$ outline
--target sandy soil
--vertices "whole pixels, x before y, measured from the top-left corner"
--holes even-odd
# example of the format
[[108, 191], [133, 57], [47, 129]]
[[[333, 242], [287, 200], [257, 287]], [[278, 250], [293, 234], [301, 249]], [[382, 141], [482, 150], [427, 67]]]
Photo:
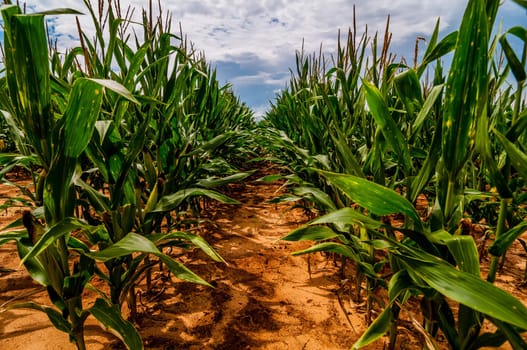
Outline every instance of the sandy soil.
[[[200, 229], [202, 234], [217, 250], [227, 263], [215, 263], [196, 250], [182, 254], [177, 257], [216, 287], [208, 288], [180, 281], [161, 271], [155, 271], [153, 293], [139, 291], [140, 313], [137, 325], [147, 349], [291, 349], [333, 350], [348, 349], [367, 327], [365, 304], [355, 304], [350, 296], [351, 282], [343, 279], [338, 265], [332, 257], [320, 255], [293, 257], [291, 252], [311, 246], [309, 242], [287, 242], [278, 240], [308, 220], [300, 209], [291, 210], [291, 205], [277, 205], [266, 202], [281, 192], [280, 183], [267, 184], [253, 179], [230, 187], [229, 195], [244, 203], [240, 206], [213, 204], [203, 214], [209, 221]], [[54, 350], [75, 348], [68, 342], [67, 335], [53, 328], [44, 314], [27, 310], [12, 310], [0, 314], [0, 349]], [[47, 297], [18, 265], [18, 259], [14, 246], [9, 244], [0, 247], [0, 305], [15, 298], [21, 301], [34, 300], [49, 305]], [[526, 256], [519, 244], [513, 248], [503, 274], [499, 276], [498, 284], [523, 300], [527, 300], [525, 284], [520, 283], [525, 266]], [[87, 325], [87, 344], [89, 349], [122, 349], [120, 341], [100, 328], [94, 319], [89, 318]], [[415, 315], [403, 310], [403, 315], [408, 321], [402, 323], [397, 349], [422, 349], [422, 344], [410, 321]], [[0, 214], [0, 227], [20, 215], [20, 209], [11, 208]], [[366, 349], [375, 350], [385, 348], [388, 340], [382, 339]], [[14, 195], [13, 189], [1, 186], [0, 196]], [[373, 317], [377, 315], [379, 310], [372, 310]], [[88, 303], [94, 297], [87, 294]]]

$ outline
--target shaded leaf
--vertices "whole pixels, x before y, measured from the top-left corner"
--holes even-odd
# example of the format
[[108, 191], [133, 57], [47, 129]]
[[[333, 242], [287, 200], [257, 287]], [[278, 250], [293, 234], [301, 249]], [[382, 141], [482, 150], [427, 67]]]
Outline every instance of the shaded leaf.
[[516, 239], [522, 235], [527, 229], [527, 221], [524, 221], [519, 224], [503, 233], [498, 237], [488, 249], [489, 253], [497, 257], [503, 256], [508, 249]]
[[127, 348], [131, 350], [140, 350], [144, 348], [141, 338], [136, 328], [129, 322], [123, 319], [121, 312], [118, 305], [112, 305], [102, 299], [98, 298], [89, 310], [92, 315], [100, 322], [105, 329], [111, 332], [124, 342]]
[[294, 230], [286, 236], [280, 239], [290, 241], [311, 240], [316, 241], [330, 239], [334, 238], [338, 236], [333, 230], [326, 226], [306, 226]]
[[362, 335], [359, 339], [352, 347], [352, 349], [358, 349], [372, 343], [377, 340], [385, 334], [388, 330], [390, 326], [392, 319], [392, 313], [391, 306], [384, 308], [383, 311], [368, 328]]
[[351, 199], [368, 210], [377, 215], [386, 215], [398, 213], [403, 213], [413, 220], [415, 225], [420, 229], [423, 227], [419, 216], [413, 205], [395, 191], [361, 178], [350, 175], [339, 174], [318, 170], [329, 182], [338, 188]]
[[233, 199], [218, 192], [210, 190], [197, 188], [190, 188], [188, 189], [181, 190], [173, 194], [162, 197], [152, 211], [153, 212], [163, 212], [172, 210], [178, 207], [185, 200], [191, 197], [196, 196], [204, 196], [218, 201], [227, 204], [239, 204], [241, 203]]

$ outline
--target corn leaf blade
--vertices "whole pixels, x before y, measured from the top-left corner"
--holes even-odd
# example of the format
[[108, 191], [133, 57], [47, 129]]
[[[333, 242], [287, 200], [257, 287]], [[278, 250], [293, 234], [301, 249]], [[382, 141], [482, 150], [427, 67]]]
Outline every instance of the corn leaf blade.
[[142, 340], [136, 328], [129, 322], [123, 319], [122, 315], [118, 306], [109, 304], [109, 303], [102, 299], [98, 298], [89, 310], [92, 315], [102, 324], [102, 326], [110, 331], [123, 341], [127, 348], [131, 350], [139, 350], [144, 349]]
[[386, 215], [398, 213], [403, 213], [413, 220], [417, 227], [422, 228], [422, 224], [419, 215], [411, 203], [394, 191], [385, 187], [361, 178], [351, 175], [333, 173], [319, 170], [318, 172], [326, 178], [329, 182], [337, 187], [348, 197], [373, 213], [377, 215]]
[[401, 262], [412, 276], [416, 276], [436, 290], [447, 297], [477, 311], [526, 330], [527, 328], [527, 309], [522, 303], [512, 296], [501, 289], [486, 281], [472, 274], [460, 271], [449, 264], [434, 256], [416, 250], [412, 250], [413, 258], [405, 254], [397, 253], [396, 255]]

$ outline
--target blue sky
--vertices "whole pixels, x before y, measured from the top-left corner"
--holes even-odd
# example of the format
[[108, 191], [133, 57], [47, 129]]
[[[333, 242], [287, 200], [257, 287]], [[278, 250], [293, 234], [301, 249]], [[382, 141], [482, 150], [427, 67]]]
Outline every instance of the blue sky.
[[[413, 47], [417, 36], [429, 37], [437, 19], [441, 17], [441, 33], [445, 35], [457, 28], [467, 2], [458, 0], [358, 0], [354, 1], [338, 0], [266, 0], [256, 1], [234, 0], [180, 0], [176, 1], [160, 0], [163, 9], [170, 12], [174, 22], [173, 29], [178, 29], [180, 22], [184, 33], [197, 49], [204, 52], [208, 61], [215, 66], [220, 80], [231, 83], [236, 94], [259, 114], [263, 113], [277, 92], [284, 88], [290, 76], [289, 68], [294, 68], [295, 52], [301, 48], [303, 39], [306, 53], [317, 51], [321, 44], [328, 55], [335, 50], [338, 30], [346, 32], [352, 24], [354, 3], [356, 8], [357, 28], [359, 36], [367, 25], [371, 34], [375, 31], [383, 32], [387, 16], [391, 16], [390, 28], [393, 33], [391, 51], [399, 56], [413, 58]], [[505, 28], [527, 23], [527, 13], [510, 0], [504, 0], [497, 19]], [[76, 27], [73, 16], [63, 16], [53, 19], [55, 31], [59, 36], [59, 47], [66, 48], [75, 44]], [[39, 11], [67, 7], [85, 11], [84, 3], [79, 0], [47, 0], [31, 1], [27, 1], [29, 9]], [[122, 7], [132, 6], [136, 8], [135, 14], [139, 16], [141, 7], [149, 3], [145, 0], [121, 0]], [[91, 31], [89, 16], [81, 16], [81, 22], [86, 31]]]

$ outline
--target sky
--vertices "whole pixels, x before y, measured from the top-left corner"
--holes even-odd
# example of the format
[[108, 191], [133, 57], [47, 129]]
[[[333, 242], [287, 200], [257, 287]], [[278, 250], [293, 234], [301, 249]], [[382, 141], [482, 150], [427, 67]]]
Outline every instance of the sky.
[[[390, 30], [393, 34], [391, 51], [399, 57], [413, 58], [413, 50], [416, 36], [429, 37], [438, 18], [441, 18], [440, 37], [458, 28], [467, 0], [357, 0], [353, 1], [339, 0], [258, 0], [160, 0], [163, 10], [171, 14], [173, 21], [173, 30], [179, 30], [179, 23], [185, 34], [198, 50], [203, 51], [208, 62], [216, 68], [218, 77], [222, 83], [230, 83], [236, 95], [259, 115], [263, 114], [280, 90], [284, 89], [290, 77], [290, 69], [294, 69], [296, 51], [301, 49], [303, 41], [306, 53], [317, 52], [321, 44], [325, 53], [330, 54], [336, 50], [337, 36], [339, 29], [345, 34], [353, 22], [353, 5], [356, 13], [358, 36], [362, 33], [367, 24], [369, 33], [377, 31], [383, 34], [388, 14], [390, 17]], [[77, 31], [74, 17], [69, 15], [50, 18], [58, 38], [59, 47], [67, 48], [75, 44]], [[503, 24], [503, 28], [509, 28], [514, 25], [524, 25], [527, 21], [527, 12], [510, 0], [504, 0], [496, 21]], [[68, 7], [87, 13], [82, 0], [27, 0], [28, 12]], [[123, 9], [130, 5], [136, 8], [135, 14], [140, 15], [140, 9], [149, 3], [145, 0], [120, 0]], [[91, 29], [89, 16], [81, 16], [80, 20], [86, 33]], [[159, 0], [154, 0], [155, 9]]]

